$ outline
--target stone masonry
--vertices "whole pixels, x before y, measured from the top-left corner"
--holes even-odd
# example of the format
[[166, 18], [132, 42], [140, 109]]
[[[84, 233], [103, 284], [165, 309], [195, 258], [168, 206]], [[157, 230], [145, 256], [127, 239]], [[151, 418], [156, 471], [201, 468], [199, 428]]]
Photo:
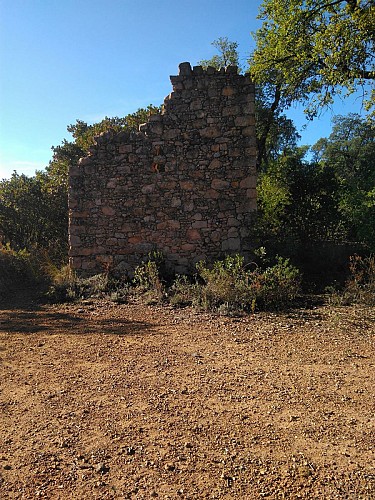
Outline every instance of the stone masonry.
[[80, 160], [78, 165], [70, 168], [69, 208], [70, 212], [70, 261], [72, 268], [82, 275], [94, 274], [109, 268], [130, 273], [150, 251], [158, 250], [163, 253], [170, 268], [179, 273], [188, 272], [199, 259], [210, 261], [229, 253], [245, 253], [251, 246], [249, 239], [252, 217], [256, 209], [256, 152], [254, 102], [254, 86], [248, 76], [239, 75], [235, 66], [217, 71], [213, 68], [191, 67], [189, 63], [181, 63], [179, 67], [179, 75], [170, 77], [174, 91], [165, 99], [162, 113], [150, 116], [148, 122], [140, 127], [138, 132], [106, 132], [98, 137], [88, 156]]

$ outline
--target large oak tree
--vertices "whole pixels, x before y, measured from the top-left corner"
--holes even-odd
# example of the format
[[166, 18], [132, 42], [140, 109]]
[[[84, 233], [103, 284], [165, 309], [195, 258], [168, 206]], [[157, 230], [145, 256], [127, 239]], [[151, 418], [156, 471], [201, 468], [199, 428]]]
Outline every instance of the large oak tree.
[[300, 101], [307, 104], [306, 112], [311, 117], [315, 116], [320, 107], [331, 104], [335, 95], [343, 93], [347, 94], [362, 89], [366, 106], [371, 109], [375, 103], [375, 4], [373, 0], [264, 0], [260, 10], [259, 18], [263, 20], [262, 26], [255, 35], [257, 45], [251, 61], [251, 71], [257, 83], [271, 82], [279, 86], [285, 106], [294, 101]]

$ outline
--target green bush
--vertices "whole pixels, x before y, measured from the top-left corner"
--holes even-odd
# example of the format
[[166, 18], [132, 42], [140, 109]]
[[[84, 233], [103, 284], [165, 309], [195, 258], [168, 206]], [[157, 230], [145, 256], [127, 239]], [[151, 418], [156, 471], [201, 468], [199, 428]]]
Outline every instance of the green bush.
[[185, 276], [178, 276], [168, 290], [162, 278], [163, 259], [160, 253], [149, 254], [148, 259], [136, 267], [132, 282], [112, 277], [110, 273], [99, 274], [89, 278], [77, 278], [67, 266], [54, 275], [54, 282], [49, 293], [50, 299], [58, 302], [76, 300], [91, 297], [107, 297], [118, 303], [136, 299], [148, 303], [159, 303], [167, 299], [173, 306], [183, 306], [190, 305], [227, 314], [243, 311], [253, 311], [257, 309], [274, 309], [284, 307], [291, 303], [300, 290], [300, 273], [287, 259], [277, 258], [276, 264], [262, 269], [254, 264], [250, 268], [244, 264], [244, 259], [241, 255], [228, 256], [223, 260], [219, 260], [208, 266], [202, 261], [197, 264], [197, 275], [192, 278]]
[[200, 305], [204, 308], [210, 310], [225, 306], [228, 310], [245, 309], [252, 303], [253, 297], [253, 293], [249, 284], [249, 273], [245, 270], [243, 257], [239, 255], [232, 256], [227, 256], [224, 260], [214, 262], [212, 268], [207, 267], [206, 263], [203, 260], [196, 265], [199, 277], [203, 280], [203, 284], [200, 289]]
[[48, 283], [50, 279], [49, 272], [50, 263], [45, 252], [39, 251], [29, 252], [25, 250], [16, 251], [7, 246], [0, 246], [0, 300], [19, 288], [32, 287], [38, 287]]
[[148, 259], [140, 264], [135, 270], [133, 279], [131, 282], [126, 278], [115, 276], [109, 271], [86, 278], [77, 277], [74, 272], [70, 270], [69, 266], [65, 266], [54, 273], [52, 285], [49, 290], [48, 295], [49, 300], [56, 302], [68, 302], [92, 297], [99, 298], [109, 298], [113, 301], [119, 303], [127, 302], [129, 298], [141, 297], [147, 303], [160, 302], [165, 294], [164, 285], [161, 278], [161, 270], [163, 266], [163, 256], [158, 252], [149, 254]]
[[56, 269], [53, 275], [53, 281], [47, 293], [47, 297], [50, 301], [55, 302], [68, 302], [73, 301], [77, 299], [76, 290], [77, 278], [75, 274], [69, 266], [64, 266], [59, 270]]
[[275, 309], [284, 307], [291, 303], [300, 290], [300, 272], [286, 260], [278, 257], [275, 265], [267, 267], [263, 270], [257, 266], [251, 270], [245, 266], [243, 257], [239, 255], [228, 256], [223, 260], [216, 261], [210, 268], [203, 260], [196, 265], [198, 274], [196, 282], [192, 283], [185, 277], [178, 277], [170, 290], [170, 300], [173, 305], [196, 305], [207, 310], [214, 310], [227, 313], [242, 311], [253, 311], [257, 309]]
[[263, 308], [283, 307], [291, 303], [296, 297], [300, 291], [301, 276], [297, 268], [290, 264], [289, 259], [284, 259], [278, 256], [276, 265], [266, 268], [264, 272], [256, 272], [257, 276], [254, 281], [254, 285], [256, 285], [257, 292], [256, 303]]
[[174, 306], [178, 306], [182, 307], [192, 305], [198, 305], [200, 301], [200, 286], [197, 282], [193, 282], [185, 275], [178, 275], [174, 281], [168, 292], [169, 303]]

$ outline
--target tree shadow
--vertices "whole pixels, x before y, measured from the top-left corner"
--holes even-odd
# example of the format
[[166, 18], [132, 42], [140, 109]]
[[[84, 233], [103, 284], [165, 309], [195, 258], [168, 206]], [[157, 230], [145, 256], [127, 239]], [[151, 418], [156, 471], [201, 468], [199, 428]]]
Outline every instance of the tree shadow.
[[25, 311], [34, 310], [39, 310], [43, 302], [42, 298], [44, 295], [45, 290], [43, 286], [35, 287], [26, 286], [24, 287], [16, 287], [11, 290], [4, 292], [0, 293], [0, 312], [6, 310], [21, 310]]
[[47, 333], [51, 335], [85, 335], [96, 334], [121, 336], [142, 335], [153, 335], [157, 333], [154, 324], [145, 321], [131, 320], [124, 318], [101, 317], [99, 312], [96, 316], [88, 315], [86, 311], [82, 312], [74, 311], [75, 312], [51, 311], [45, 308], [41, 305], [33, 307], [27, 309], [16, 307], [0, 310], [0, 333], [13, 334], [21, 334], [28, 335], [42, 333]]

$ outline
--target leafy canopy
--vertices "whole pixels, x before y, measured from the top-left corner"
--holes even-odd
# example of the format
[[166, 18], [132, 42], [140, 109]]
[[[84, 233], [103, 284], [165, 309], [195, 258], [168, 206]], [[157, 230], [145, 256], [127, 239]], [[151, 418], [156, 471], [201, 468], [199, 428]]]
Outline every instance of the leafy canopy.
[[375, 251], [375, 170], [374, 166], [375, 150], [375, 120], [365, 119], [356, 114], [350, 114], [346, 116], [335, 116], [333, 129], [329, 138], [321, 139], [313, 148], [316, 158], [322, 167], [329, 166], [334, 172], [338, 185], [337, 192], [339, 200], [339, 213], [346, 229], [347, 239], [354, 241], [359, 241], [366, 244], [371, 251]]
[[140, 108], [135, 112], [124, 117], [106, 117], [99, 122], [90, 125], [81, 120], [76, 120], [76, 124], [70, 124], [67, 128], [68, 132], [73, 136], [73, 141], [67, 141], [65, 138], [59, 146], [52, 146], [53, 157], [46, 171], [55, 176], [60, 178], [60, 182], [64, 182], [67, 186], [67, 181], [69, 166], [76, 164], [80, 158], [88, 154], [90, 148], [95, 142], [95, 137], [111, 129], [117, 132], [124, 131], [134, 131], [138, 130], [139, 125], [147, 121], [148, 117], [152, 114], [158, 113], [161, 108], [150, 104], [145, 108]]
[[375, 92], [374, 88], [375, 76], [375, 8], [373, 0], [338, 0], [334, 1], [310, 0], [264, 0], [258, 17], [263, 20], [263, 26], [254, 34], [257, 46], [250, 62], [252, 74], [258, 84], [269, 82], [279, 85], [285, 105], [289, 105], [292, 101], [301, 101], [308, 105], [306, 111], [309, 118], [313, 118], [321, 107], [331, 104], [335, 95], [343, 93], [349, 94], [362, 88], [367, 108], [373, 107], [375, 103]]
[[0, 181], [0, 243], [8, 244], [15, 250], [27, 249], [29, 251], [36, 249], [46, 250], [52, 259], [63, 263], [67, 259], [68, 239], [68, 178], [69, 166], [77, 163], [80, 157], [87, 155], [90, 147], [94, 144], [96, 136], [110, 129], [118, 132], [124, 130], [130, 131], [137, 130], [140, 124], [146, 121], [149, 115], [158, 112], [161, 108], [150, 105], [122, 118], [116, 117], [111, 118], [106, 117], [100, 122], [89, 125], [81, 119], [66, 127], [73, 137], [73, 141], [63, 140], [60, 145], [52, 147], [53, 157], [45, 171], [37, 171], [34, 177], [29, 177], [14, 172], [10, 179]]
[[226, 37], [220, 37], [211, 43], [217, 50], [220, 54], [215, 54], [211, 59], [207, 60], [202, 60], [197, 63], [204, 68], [211, 66], [217, 69], [231, 65], [239, 66], [238, 46], [238, 42], [231, 41]]

